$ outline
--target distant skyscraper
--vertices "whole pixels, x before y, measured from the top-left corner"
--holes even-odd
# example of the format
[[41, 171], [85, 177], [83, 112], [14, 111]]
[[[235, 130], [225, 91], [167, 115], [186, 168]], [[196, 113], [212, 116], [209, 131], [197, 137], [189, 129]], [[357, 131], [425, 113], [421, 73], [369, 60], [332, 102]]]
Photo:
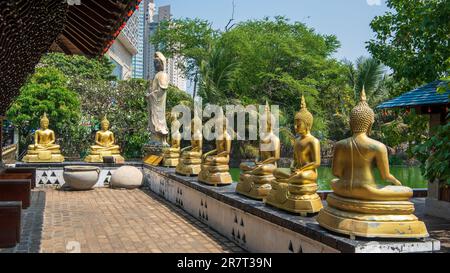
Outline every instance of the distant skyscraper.
[[137, 12], [136, 10], [138, 19], [139, 19], [137, 32], [138, 42], [138, 52], [133, 58], [132, 66], [133, 68], [133, 78], [140, 78], [147, 79], [146, 66], [146, 61], [148, 50], [149, 43], [149, 39], [150, 23], [152, 22], [155, 10], [154, 0], [144, 0], [140, 4]]

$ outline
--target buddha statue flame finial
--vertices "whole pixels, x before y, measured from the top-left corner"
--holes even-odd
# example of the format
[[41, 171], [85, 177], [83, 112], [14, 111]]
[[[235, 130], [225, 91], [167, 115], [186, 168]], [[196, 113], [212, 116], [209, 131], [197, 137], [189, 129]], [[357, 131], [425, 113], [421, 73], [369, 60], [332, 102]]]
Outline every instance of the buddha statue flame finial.
[[107, 115], [105, 114], [102, 121], [101, 120], [102, 125], [104, 123], [108, 123], [109, 125], [109, 120], [107, 119]]
[[41, 118], [41, 122], [45, 121], [48, 122], [49, 120], [45, 111], [43, 115]]

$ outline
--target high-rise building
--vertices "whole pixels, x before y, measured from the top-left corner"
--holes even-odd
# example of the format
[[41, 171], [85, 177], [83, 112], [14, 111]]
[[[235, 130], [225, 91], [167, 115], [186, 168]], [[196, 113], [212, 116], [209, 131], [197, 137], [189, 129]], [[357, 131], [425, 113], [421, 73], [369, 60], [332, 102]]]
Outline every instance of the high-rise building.
[[[169, 5], [159, 7], [157, 13], [154, 0], [143, 0], [140, 4], [134, 15], [136, 22], [135, 34], [137, 42], [136, 48], [137, 52], [132, 59], [132, 78], [142, 78], [148, 80], [152, 80], [155, 75], [153, 60], [156, 49], [154, 45], [150, 43], [150, 39], [157, 29], [160, 22], [166, 21], [171, 19], [171, 6]], [[167, 73], [169, 74], [170, 84], [175, 86], [182, 90], [186, 90], [186, 81], [181, 70], [179, 69], [179, 65], [183, 60], [178, 56], [176, 56], [167, 60]], [[117, 66], [116, 70], [123, 69], [121, 66]], [[117, 75], [124, 72], [117, 71]]]
[[123, 80], [128, 79], [132, 77], [132, 62], [133, 56], [138, 53], [138, 27], [139, 21], [138, 14], [136, 11], [128, 20], [126, 25], [112, 45], [106, 54], [110, 59], [115, 66], [113, 73], [118, 79]]
[[138, 78], [147, 79], [146, 74], [146, 62], [148, 47], [150, 45], [149, 40], [150, 23], [153, 21], [153, 17], [155, 12], [155, 7], [154, 0], [143, 0], [140, 4], [137, 11], [138, 23], [137, 35], [138, 39], [138, 44], [137, 48], [138, 52], [133, 58], [132, 62], [133, 78]]

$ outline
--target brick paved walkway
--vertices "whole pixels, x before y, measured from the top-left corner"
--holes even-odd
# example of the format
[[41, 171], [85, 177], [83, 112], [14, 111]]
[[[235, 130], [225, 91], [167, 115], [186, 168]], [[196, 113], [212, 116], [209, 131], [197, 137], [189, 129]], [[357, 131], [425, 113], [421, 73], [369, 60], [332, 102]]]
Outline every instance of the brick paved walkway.
[[154, 194], [138, 190], [115, 190], [104, 188], [99, 188], [92, 191], [82, 192], [63, 191], [51, 189], [32, 191], [32, 206], [28, 209], [23, 211], [23, 229], [21, 243], [14, 248], [0, 250], [0, 252], [79, 252], [101, 252], [105, 253], [120, 252], [154, 253], [159, 252], [181, 253], [198, 252], [204, 253], [215, 252], [243, 252], [243, 250], [227, 239], [209, 228], [177, 207], [167, 203]]

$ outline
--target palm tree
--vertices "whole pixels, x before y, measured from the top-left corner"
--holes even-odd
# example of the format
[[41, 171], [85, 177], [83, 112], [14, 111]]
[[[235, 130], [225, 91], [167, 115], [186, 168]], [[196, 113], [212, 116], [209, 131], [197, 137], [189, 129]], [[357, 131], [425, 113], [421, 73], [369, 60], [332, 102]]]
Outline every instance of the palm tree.
[[382, 96], [384, 94], [379, 94], [383, 89], [378, 88], [380, 83], [383, 79], [385, 74], [385, 69], [383, 65], [377, 60], [373, 58], [369, 58], [361, 56], [354, 63], [348, 60], [344, 60], [344, 64], [345, 64], [348, 70], [348, 79], [349, 83], [353, 88], [356, 101], [357, 100], [363, 87], [365, 87], [365, 89], [367, 96], [373, 99], [376, 97]]
[[200, 75], [200, 91], [202, 96], [209, 102], [223, 102], [227, 101], [227, 95], [230, 81], [232, 80], [232, 74], [238, 64], [234, 58], [228, 55], [220, 45], [214, 45], [209, 48], [207, 58], [201, 64], [199, 69]]

